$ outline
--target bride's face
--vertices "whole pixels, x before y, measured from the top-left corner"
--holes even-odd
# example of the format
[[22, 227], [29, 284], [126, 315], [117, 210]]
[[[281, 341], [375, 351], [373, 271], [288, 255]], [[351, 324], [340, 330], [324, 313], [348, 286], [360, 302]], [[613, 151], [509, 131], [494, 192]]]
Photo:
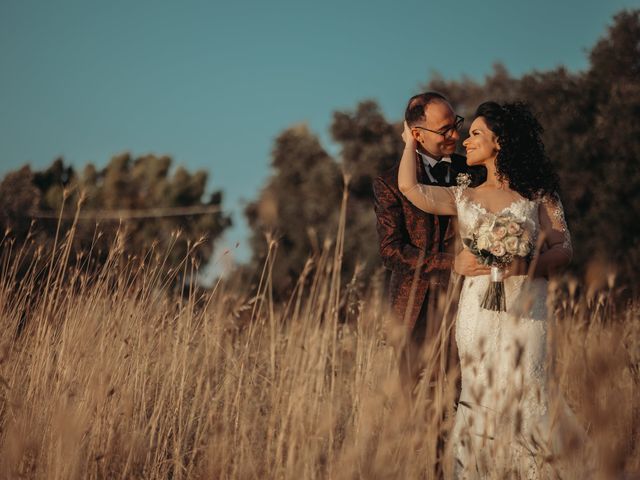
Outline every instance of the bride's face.
[[494, 161], [500, 148], [497, 137], [488, 127], [483, 117], [479, 117], [474, 120], [469, 129], [470, 135], [462, 144], [466, 148], [467, 158], [467, 163], [469, 166], [476, 165], [483, 165]]

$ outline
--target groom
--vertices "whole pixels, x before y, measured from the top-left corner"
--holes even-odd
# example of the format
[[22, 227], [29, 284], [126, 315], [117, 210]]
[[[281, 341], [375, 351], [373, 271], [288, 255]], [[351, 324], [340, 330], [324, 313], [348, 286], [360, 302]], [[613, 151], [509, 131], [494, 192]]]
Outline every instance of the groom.
[[[449, 328], [451, 320], [443, 321], [443, 304], [450, 273], [454, 263], [456, 225], [455, 218], [428, 214], [414, 207], [397, 188], [398, 163], [374, 180], [375, 209], [380, 246], [379, 250], [385, 267], [391, 271], [390, 285], [391, 303], [396, 318], [404, 330], [404, 340], [400, 350], [400, 374], [403, 387], [413, 393], [422, 369], [421, 352], [426, 343], [435, 341], [441, 328], [448, 328], [450, 335], [443, 351], [442, 363], [447, 371], [458, 364], [457, 351], [453, 332]], [[459, 131], [464, 119], [455, 114], [447, 99], [437, 92], [427, 92], [414, 96], [409, 100], [405, 113], [405, 119], [418, 146], [415, 152], [417, 179], [422, 184], [446, 186], [456, 185], [457, 174], [468, 172], [465, 157], [455, 154], [456, 145], [460, 138]], [[471, 253], [464, 251], [455, 258], [455, 272], [464, 275], [477, 275], [480, 268]]]

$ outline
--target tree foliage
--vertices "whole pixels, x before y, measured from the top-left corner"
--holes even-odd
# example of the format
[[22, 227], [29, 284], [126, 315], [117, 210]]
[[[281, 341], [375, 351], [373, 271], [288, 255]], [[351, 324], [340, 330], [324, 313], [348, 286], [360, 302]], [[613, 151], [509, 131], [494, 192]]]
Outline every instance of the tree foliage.
[[[590, 51], [590, 68], [581, 72], [571, 72], [562, 67], [549, 71], [528, 73], [518, 78], [513, 76], [499, 63], [482, 82], [465, 77], [460, 80], [447, 80], [436, 74], [421, 90], [437, 90], [449, 97], [457, 112], [469, 119], [479, 104], [487, 100], [505, 101], [522, 100], [529, 103], [545, 127], [544, 141], [548, 152], [560, 174], [563, 200], [574, 242], [574, 269], [579, 270], [598, 257], [615, 262], [627, 278], [634, 278], [633, 265], [640, 265], [640, 172], [637, 167], [640, 154], [640, 10], [619, 12], [606, 34]], [[273, 173], [257, 200], [246, 211], [253, 232], [254, 262], [258, 265], [265, 257], [263, 233], [266, 227], [279, 233], [281, 241], [279, 260], [275, 265], [274, 280], [279, 287], [290, 285], [322, 238], [335, 236], [341, 195], [340, 170], [351, 174], [344, 261], [344, 273], [349, 276], [358, 262], [369, 272], [379, 266], [373, 207], [372, 179], [399, 159], [401, 154], [400, 124], [387, 121], [374, 101], [364, 101], [353, 111], [335, 112], [331, 129], [332, 138], [341, 148], [340, 158], [336, 159], [327, 154], [316, 137], [305, 128], [297, 127], [283, 132], [277, 140], [272, 159]]]
[[305, 125], [297, 125], [281, 133], [275, 141], [271, 163], [274, 173], [256, 201], [247, 206], [246, 214], [253, 231], [251, 243], [256, 261], [254, 270], [258, 271], [261, 262], [266, 258], [268, 247], [265, 234], [278, 241], [277, 261], [273, 266], [274, 287], [278, 293], [289, 289], [303, 268], [311, 252], [319, 252], [322, 248], [324, 240], [333, 233], [339, 211], [339, 203], [341, 195], [341, 175], [339, 167], [322, 147], [317, 137], [313, 135]]
[[[20, 245], [28, 238], [36, 244], [50, 248], [56, 233], [59, 216], [63, 233], [69, 229], [80, 197], [84, 199], [80, 212], [84, 215], [78, 223], [74, 238], [74, 248], [77, 253], [83, 251], [83, 260], [98, 266], [104, 262], [119, 230], [124, 233], [124, 241], [119, 244], [124, 251], [124, 257], [144, 255], [155, 245], [155, 251], [166, 257], [165, 270], [177, 267], [184, 258], [190, 245], [202, 238], [202, 242], [193, 253], [196, 262], [207, 262], [213, 252], [214, 241], [230, 224], [230, 217], [222, 211], [222, 192], [216, 191], [205, 200], [207, 175], [203, 170], [191, 173], [179, 166], [171, 173], [171, 158], [149, 155], [133, 158], [126, 153], [112, 158], [106, 167], [99, 169], [88, 163], [80, 173], [57, 158], [49, 168], [42, 171], [33, 171], [27, 166], [8, 174], [0, 184], [0, 221], [14, 243]], [[162, 213], [178, 207], [199, 207], [210, 206], [213, 213], [194, 215], [186, 214], [166, 216]], [[140, 218], [130, 214], [153, 208], [148, 217]], [[101, 218], [110, 211], [114, 217]], [[4, 249], [9, 242], [3, 242]]]
[[374, 214], [371, 205], [371, 182], [380, 170], [392, 166], [401, 148], [401, 141], [397, 127], [385, 119], [374, 101], [366, 101], [359, 104], [354, 112], [335, 112], [331, 130], [333, 139], [343, 147], [343, 161], [339, 163], [324, 150], [318, 138], [303, 124], [284, 131], [276, 140], [272, 156], [273, 173], [257, 200], [247, 207], [246, 214], [251, 228], [255, 270], [264, 261], [267, 251], [264, 232], [271, 232], [278, 241], [278, 258], [274, 265], [273, 277], [276, 294], [285, 294], [293, 285], [310, 256], [317, 258], [321, 253], [326, 242], [335, 242], [345, 178], [348, 178], [347, 231], [343, 261], [345, 276], [351, 275], [359, 264], [367, 274], [377, 266], [377, 245]]
[[615, 16], [613, 24], [591, 50], [589, 70], [572, 74], [563, 68], [545, 72], [534, 72], [519, 78], [510, 77], [503, 66], [496, 66], [493, 73], [482, 84], [468, 80], [447, 82], [441, 78], [432, 79], [425, 88], [439, 90], [450, 97], [455, 107], [469, 118], [480, 102], [490, 99], [501, 101], [520, 99], [528, 102], [537, 113], [545, 129], [544, 139], [547, 150], [560, 174], [563, 200], [574, 242], [574, 269], [581, 270], [593, 260], [602, 259], [615, 263], [628, 279], [634, 278], [633, 266], [640, 262], [640, 223], [637, 218], [640, 207], [640, 174], [637, 167], [640, 154], [640, 10], [622, 12]]

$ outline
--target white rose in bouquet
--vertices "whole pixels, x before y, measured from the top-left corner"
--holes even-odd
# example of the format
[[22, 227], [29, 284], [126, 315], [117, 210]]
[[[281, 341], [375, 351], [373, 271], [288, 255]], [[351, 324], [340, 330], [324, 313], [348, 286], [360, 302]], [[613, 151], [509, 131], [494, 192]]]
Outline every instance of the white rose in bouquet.
[[527, 256], [530, 252], [530, 245], [529, 243], [525, 241], [521, 241], [518, 247], [518, 251], [517, 254], [522, 257], [523, 257]]
[[479, 233], [489, 233], [495, 224], [495, 218], [494, 218], [486, 214], [480, 216], [477, 221], [475, 226], [475, 230]]
[[477, 239], [477, 248], [481, 250], [486, 250], [487, 252], [490, 248], [492, 243], [490, 234], [484, 233], [486, 234], [480, 234], [478, 238]]
[[505, 212], [498, 215], [488, 214], [481, 216], [476, 223], [471, 236], [463, 238], [463, 242], [482, 263], [491, 266], [491, 280], [481, 304], [482, 308], [494, 311], [506, 311], [506, 299], [503, 278], [504, 272], [507, 267], [517, 256], [522, 257], [529, 255], [532, 248], [532, 233], [535, 227], [529, 219], [519, 217], [509, 212]]
[[507, 228], [506, 226], [508, 235], [514, 236], [518, 236], [522, 234], [522, 228], [520, 224], [514, 221], [512, 221], [508, 223]]
[[478, 235], [490, 235], [493, 227], [494, 226], [493, 222], [483, 221], [477, 226], [477, 229]]
[[504, 241], [504, 243], [506, 250], [509, 254], [516, 255], [518, 252], [519, 245], [519, 241], [518, 237], [514, 236], [507, 236]]
[[505, 255], [506, 253], [506, 249], [504, 244], [500, 241], [496, 241], [492, 246], [490, 249], [490, 253], [497, 257], [501, 257]]
[[507, 229], [504, 225], [496, 224], [498, 225], [494, 226], [492, 232], [494, 236], [497, 240], [502, 240], [507, 234]]

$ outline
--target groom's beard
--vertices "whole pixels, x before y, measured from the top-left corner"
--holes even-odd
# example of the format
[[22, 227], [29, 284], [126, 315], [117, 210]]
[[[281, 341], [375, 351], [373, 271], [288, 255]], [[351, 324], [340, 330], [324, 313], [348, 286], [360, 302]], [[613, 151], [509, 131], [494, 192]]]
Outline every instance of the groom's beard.
[[434, 159], [439, 161], [441, 158], [449, 156], [455, 154], [457, 142], [454, 142], [450, 147], [445, 149], [441, 149], [438, 153], [434, 153], [430, 151], [421, 144], [418, 144], [418, 150], [422, 153], [429, 156]]
[[431, 152], [430, 152], [420, 144], [418, 146], [418, 150], [423, 154], [428, 156], [434, 159], [439, 161], [443, 157], [446, 155], [442, 154], [435, 154]]
[[442, 150], [443, 154], [443, 156], [449, 156], [455, 153], [457, 148], [457, 142], [455, 141], [450, 143], [449, 142], [445, 143], [445, 144]]

